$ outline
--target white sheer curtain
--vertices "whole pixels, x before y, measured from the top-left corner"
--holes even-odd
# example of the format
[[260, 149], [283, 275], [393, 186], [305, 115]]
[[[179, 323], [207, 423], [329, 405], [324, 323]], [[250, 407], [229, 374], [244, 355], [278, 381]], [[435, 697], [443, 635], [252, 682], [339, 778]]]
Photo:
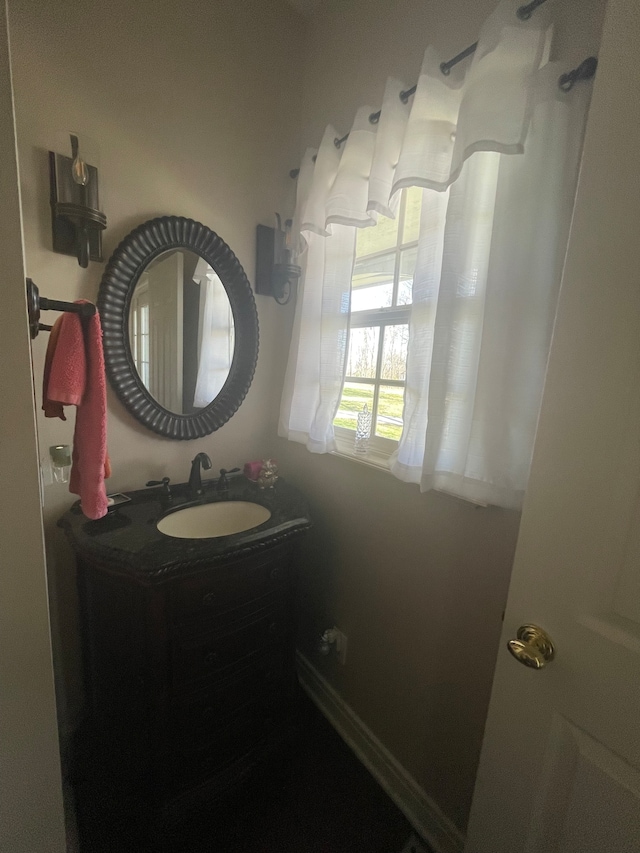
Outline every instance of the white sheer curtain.
[[394, 216], [401, 188], [423, 187], [421, 226], [413, 287], [402, 438], [390, 464], [395, 475], [424, 489], [437, 488], [477, 502], [519, 507], [526, 484], [575, 189], [583, 129], [591, 86], [582, 83], [567, 93], [556, 84], [565, 67], [548, 61], [551, 33], [548, 9], [540, 8], [527, 23], [517, 19], [518, 0], [503, 0], [484, 25], [473, 60], [465, 69], [462, 63], [444, 77], [436, 50], [428, 47], [411, 108], [403, 106], [397, 94], [406, 87], [398, 80], [388, 80], [378, 126], [369, 123], [370, 106], [360, 109], [342, 153], [334, 146], [335, 129], [328, 127], [313, 165], [314, 151], [306, 151], [299, 178], [295, 223], [300, 230], [304, 271], [281, 410], [280, 434], [321, 453], [334, 449], [332, 420], [338, 406], [345, 367], [350, 284], [355, 248], [355, 229], [374, 225], [379, 215]]

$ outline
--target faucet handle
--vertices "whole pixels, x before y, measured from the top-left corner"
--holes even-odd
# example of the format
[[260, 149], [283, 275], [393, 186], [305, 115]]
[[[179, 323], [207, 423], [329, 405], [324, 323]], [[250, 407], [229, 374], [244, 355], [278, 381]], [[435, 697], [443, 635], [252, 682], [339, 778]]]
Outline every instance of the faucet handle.
[[234, 468], [229, 470], [222, 468], [220, 471], [220, 475], [216, 487], [218, 491], [224, 491], [228, 489], [228, 483], [225, 475], [238, 472], [240, 469], [237, 467]]
[[170, 481], [170, 477], [164, 477], [160, 480], [151, 480], [146, 483], [147, 487], [161, 486], [163, 487], [162, 491], [164, 495], [171, 496], [171, 491], [169, 485]]

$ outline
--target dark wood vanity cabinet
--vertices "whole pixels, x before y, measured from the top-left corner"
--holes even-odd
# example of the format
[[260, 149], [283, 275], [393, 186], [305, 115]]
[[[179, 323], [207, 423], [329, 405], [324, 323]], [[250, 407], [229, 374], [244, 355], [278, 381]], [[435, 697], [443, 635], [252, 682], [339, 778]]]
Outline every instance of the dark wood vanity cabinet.
[[[119, 558], [107, 559], [95, 542], [84, 541], [77, 519], [65, 525], [76, 550], [83, 650], [86, 714], [76, 740], [76, 773], [81, 782], [91, 787], [94, 796], [136, 811], [157, 826], [183, 816], [190, 808], [213, 798], [266, 765], [291, 735], [298, 693], [295, 669], [295, 598], [300, 526], [249, 547], [207, 558], [204, 543], [195, 556], [190, 544], [163, 537], [169, 549], [185, 549], [184, 565], [154, 572], [128, 571]], [[152, 557], [143, 549], [142, 562]]]

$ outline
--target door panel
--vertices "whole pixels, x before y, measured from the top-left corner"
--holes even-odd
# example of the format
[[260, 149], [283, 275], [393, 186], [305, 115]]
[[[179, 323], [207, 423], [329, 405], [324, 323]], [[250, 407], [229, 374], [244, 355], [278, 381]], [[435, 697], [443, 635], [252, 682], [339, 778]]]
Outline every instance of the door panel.
[[[640, 71], [634, 51], [640, 34], [640, 9], [634, 0], [609, 0], [597, 75], [588, 122], [581, 173], [527, 495], [525, 502], [467, 840], [467, 853], [640, 853], [640, 265], [640, 172], [636, 163], [640, 141]], [[519, 665], [505, 647], [524, 623], [537, 623], [549, 633], [556, 647], [556, 658], [539, 672]]]
[[640, 579], [638, 569], [640, 562], [640, 494], [636, 498], [629, 529], [626, 551], [616, 587], [613, 604], [614, 615], [629, 621], [622, 629], [631, 633], [636, 642], [640, 641]]
[[552, 720], [549, 739], [543, 761], [539, 787], [536, 792], [526, 853], [602, 853], [609, 850], [619, 853], [637, 853], [640, 834], [640, 773], [619, 756], [609, 750], [557, 713]]
[[171, 412], [182, 413], [183, 345], [183, 274], [184, 258], [182, 252], [174, 251], [161, 259], [149, 270], [150, 338], [150, 382], [149, 391], [160, 404]]

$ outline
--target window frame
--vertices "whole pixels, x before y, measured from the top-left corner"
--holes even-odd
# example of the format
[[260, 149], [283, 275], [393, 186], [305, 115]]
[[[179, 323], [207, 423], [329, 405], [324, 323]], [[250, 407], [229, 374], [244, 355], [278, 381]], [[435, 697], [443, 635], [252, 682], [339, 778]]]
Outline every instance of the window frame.
[[[380, 386], [400, 387], [406, 390], [406, 373], [404, 380], [383, 379], [381, 375], [384, 346], [384, 335], [387, 326], [400, 325], [410, 325], [412, 302], [402, 305], [397, 305], [400, 283], [402, 258], [409, 251], [418, 248], [419, 239], [402, 242], [405, 226], [408, 190], [403, 188], [397, 216], [398, 225], [395, 245], [359, 256], [355, 254], [352, 278], [357, 261], [372, 260], [394, 254], [394, 262], [392, 303], [389, 307], [356, 311], [350, 311], [349, 334], [347, 340], [347, 360], [350, 346], [352, 329], [371, 327], [380, 329], [375, 373], [375, 377], [355, 377], [344, 373], [343, 388], [346, 383], [373, 385], [374, 393], [372, 408], [372, 433], [369, 440], [369, 451], [365, 454], [356, 453], [354, 449], [355, 430], [333, 424], [338, 452], [370, 463], [388, 467], [388, 459], [398, 447], [399, 440], [387, 438], [375, 434], [379, 400]], [[339, 403], [334, 420], [340, 409]]]

